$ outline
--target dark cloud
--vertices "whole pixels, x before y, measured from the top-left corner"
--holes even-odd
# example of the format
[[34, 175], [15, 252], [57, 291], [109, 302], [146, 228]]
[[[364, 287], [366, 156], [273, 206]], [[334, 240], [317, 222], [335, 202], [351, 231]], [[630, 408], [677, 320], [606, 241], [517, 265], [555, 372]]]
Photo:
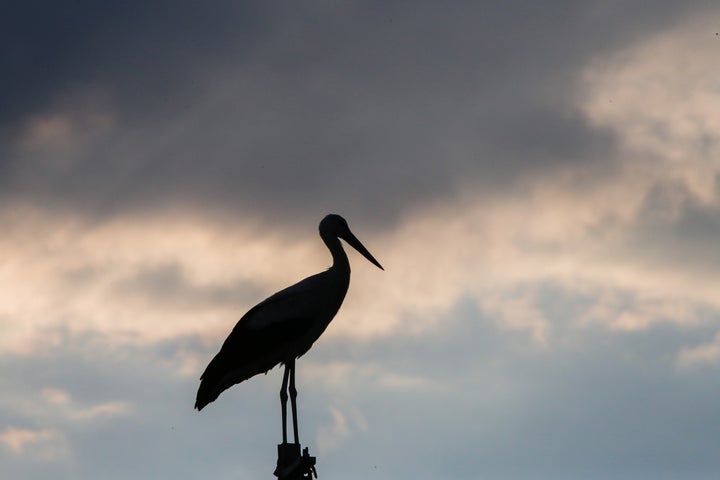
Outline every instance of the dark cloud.
[[0, 82], [2, 107], [0, 117], [4, 123], [44, 110], [54, 101], [67, 92], [98, 89], [107, 90], [118, 97], [117, 107], [130, 118], [152, 116], [173, 96], [179, 98], [192, 92], [192, 84], [201, 79], [204, 67], [226, 56], [239, 63], [243, 61], [242, 52], [252, 46], [263, 26], [263, 15], [248, 2], [218, 2], [209, 8], [200, 8], [192, 2], [161, 1], [152, 3], [111, 1], [100, 4], [78, 0], [59, 4], [54, 2], [36, 1], [9, 4], [3, 7], [0, 51], [7, 73]]
[[237, 306], [255, 300], [263, 295], [263, 290], [258, 286], [246, 281], [240, 281], [219, 285], [212, 285], [198, 284], [189, 279], [179, 264], [172, 263], [149, 266], [138, 271], [131, 275], [116, 282], [112, 287], [121, 298], [140, 299], [155, 304], [160, 303], [173, 308], [188, 309], [203, 309], [209, 306]]
[[[717, 241], [720, 236], [720, 209], [715, 201], [703, 201], [683, 181], [662, 181], [653, 186], [648, 192], [638, 213], [635, 225], [625, 232], [623, 251], [641, 262], [675, 268], [688, 273], [701, 273], [714, 275], [720, 265], [720, 253], [717, 247]], [[720, 176], [716, 181], [714, 198], [720, 198]]]
[[91, 5], [79, 2], [66, 7], [32, 4], [17, 6], [5, 17], [4, 52], [14, 69], [3, 90], [5, 132], [45, 111], [73, 112], [87, 95], [100, 95], [117, 122], [70, 152], [29, 153], [18, 147], [10, 150], [2, 183], [5, 199], [27, 198], [59, 208], [79, 209], [100, 215], [180, 204], [257, 216], [270, 214], [288, 221], [313, 219], [330, 210], [388, 220], [413, 205], [445, 195], [472, 182], [491, 193], [526, 175], [550, 174], [558, 166], [611, 158], [612, 137], [589, 127], [573, 106], [578, 69], [595, 55], [629, 41], [693, 8], [689, 4], [654, 7], [649, 15], [647, 1], [613, 8], [591, 2], [481, 4], [465, 1], [438, 9], [434, 2], [330, 5], [325, 2], [263, 6], [229, 1], [198, 9], [196, 4], [182, 2]]

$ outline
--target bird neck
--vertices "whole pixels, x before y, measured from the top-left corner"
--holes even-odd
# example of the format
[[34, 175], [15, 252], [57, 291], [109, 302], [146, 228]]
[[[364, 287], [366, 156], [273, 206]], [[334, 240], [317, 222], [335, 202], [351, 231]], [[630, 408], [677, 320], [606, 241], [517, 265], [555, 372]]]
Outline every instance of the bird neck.
[[333, 263], [331, 268], [334, 270], [341, 270], [349, 272], [350, 268], [348, 258], [343, 248], [339, 238], [334, 236], [321, 236], [324, 242], [332, 255]]

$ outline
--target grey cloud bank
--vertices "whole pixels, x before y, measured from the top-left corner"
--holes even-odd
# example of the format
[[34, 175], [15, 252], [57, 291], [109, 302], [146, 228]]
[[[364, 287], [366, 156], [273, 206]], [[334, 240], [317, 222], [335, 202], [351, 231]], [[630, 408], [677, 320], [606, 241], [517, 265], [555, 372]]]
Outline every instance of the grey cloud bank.
[[[720, 393], [710, 370], [697, 370], [686, 376], [668, 369], [672, 351], [688, 336], [670, 327], [657, 327], [648, 334], [611, 335], [603, 329], [573, 325], [571, 318], [555, 332], [560, 348], [550, 350], [534, 345], [526, 333], [507, 330], [466, 302], [446, 314], [447, 320], [435, 330], [402, 338], [343, 344], [321, 342], [301, 363], [298, 373], [301, 384], [301, 435], [313, 445], [323, 429], [336, 433], [337, 445], [320, 456], [320, 475], [351, 478], [411, 476], [415, 478], [475, 478], [486, 475], [501, 479], [602, 478], [675, 478], [710, 479], [720, 466], [715, 451], [718, 414], [715, 400]], [[4, 391], [24, 398], [24, 403], [4, 404], [2, 423], [22, 421], [23, 427], [60, 429], [74, 454], [32, 463], [5, 455], [3, 463], [21, 478], [40, 478], [50, 464], [59, 478], [115, 478], [165, 476], [184, 478], [207, 476], [214, 478], [268, 474], [279, 430], [277, 387], [280, 369], [225, 394], [204, 416], [190, 413], [196, 379], [174, 373], [178, 352], [190, 350], [203, 357], [213, 352], [191, 339], [180, 339], [148, 350], [129, 346], [108, 348], [105, 338], [68, 336], [62, 347], [34, 358], [13, 358], [2, 380]], [[40, 393], [49, 385], [66, 390], [74, 405], [89, 406], [121, 398], [130, 411], [93, 422], [80, 422], [58, 413]], [[311, 372], [332, 370], [337, 364], [347, 369], [340, 383]], [[45, 371], [25, 379], [19, 371]], [[332, 417], [333, 408], [343, 419], [341, 428]], [[402, 382], [401, 378], [416, 378], [417, 382]], [[362, 420], [353, 419], [361, 411]]]
[[[406, 211], [471, 185], [495, 194], [520, 177], [552, 175], [563, 165], [614, 162], [612, 136], [589, 126], [574, 105], [578, 71], [588, 59], [678, 18], [692, 4], [656, 3], [639, 2], [622, 8], [622, 13], [592, 2], [510, 3], [501, 6], [462, 2], [440, 9], [431, 2], [329, 5], [324, 3], [259, 5], [223, 2], [199, 9], [195, 4], [170, 2], [150, 6], [111, 2], [93, 6], [14, 6], [7, 16], [3, 45], [13, 73], [2, 90], [3, 130], [9, 141], [4, 154], [3, 196], [9, 201], [19, 198], [103, 215], [173, 205], [198, 206], [257, 216], [267, 211], [288, 221], [335, 208], [352, 216], [391, 220]], [[45, 137], [50, 151], [38, 151], [32, 133], [54, 121], [65, 134], [60, 145]]]

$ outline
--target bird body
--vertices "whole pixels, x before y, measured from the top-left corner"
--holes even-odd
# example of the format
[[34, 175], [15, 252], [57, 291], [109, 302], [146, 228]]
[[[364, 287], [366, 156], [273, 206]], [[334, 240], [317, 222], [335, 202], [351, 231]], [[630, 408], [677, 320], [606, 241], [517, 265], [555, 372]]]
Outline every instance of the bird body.
[[[374, 264], [382, 269], [380, 265], [350, 231], [344, 219], [338, 215], [327, 215], [320, 224], [320, 235], [332, 254], [333, 264], [328, 270], [311, 276], [272, 295], [248, 311], [238, 322], [202, 375], [195, 406], [199, 411], [216, 399], [224, 390], [255, 375], [266, 372], [279, 364], [292, 365], [293, 373], [292, 381], [294, 387], [294, 360], [307, 352], [325, 330], [340, 308], [349, 286], [350, 274], [349, 261], [338, 238], [343, 238]], [[288, 374], [287, 370], [282, 387], [286, 387]]]

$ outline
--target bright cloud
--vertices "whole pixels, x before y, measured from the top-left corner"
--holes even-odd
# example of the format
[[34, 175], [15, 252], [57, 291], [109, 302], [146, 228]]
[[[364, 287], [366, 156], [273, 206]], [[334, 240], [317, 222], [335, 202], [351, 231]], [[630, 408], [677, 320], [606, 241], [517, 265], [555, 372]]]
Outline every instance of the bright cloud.
[[348, 440], [351, 436], [368, 431], [368, 422], [359, 410], [353, 406], [346, 409], [341, 409], [335, 406], [330, 406], [328, 409], [331, 419], [331, 423], [318, 427], [316, 435], [316, 442], [320, 453], [326, 453], [335, 450]]
[[612, 129], [623, 144], [627, 172], [642, 172], [646, 182], [674, 179], [682, 180], [704, 202], [717, 203], [717, 188], [714, 177], [720, 169], [720, 87], [715, 80], [718, 76], [716, 23], [714, 15], [700, 17], [645, 39], [638, 44], [592, 63], [585, 72], [587, 96], [583, 109], [594, 124]]
[[6, 428], [0, 435], [0, 443], [8, 450], [15, 455], [23, 456], [27, 456], [37, 460], [46, 461], [58, 460], [66, 457], [69, 453], [69, 449], [66, 437], [63, 433], [56, 429], [40, 429], [36, 430], [20, 428], [11, 426]]
[[691, 347], [687, 347], [680, 351], [677, 357], [677, 365], [680, 367], [703, 366], [714, 366], [720, 364], [720, 331], [715, 336], [712, 341], [699, 345]]

